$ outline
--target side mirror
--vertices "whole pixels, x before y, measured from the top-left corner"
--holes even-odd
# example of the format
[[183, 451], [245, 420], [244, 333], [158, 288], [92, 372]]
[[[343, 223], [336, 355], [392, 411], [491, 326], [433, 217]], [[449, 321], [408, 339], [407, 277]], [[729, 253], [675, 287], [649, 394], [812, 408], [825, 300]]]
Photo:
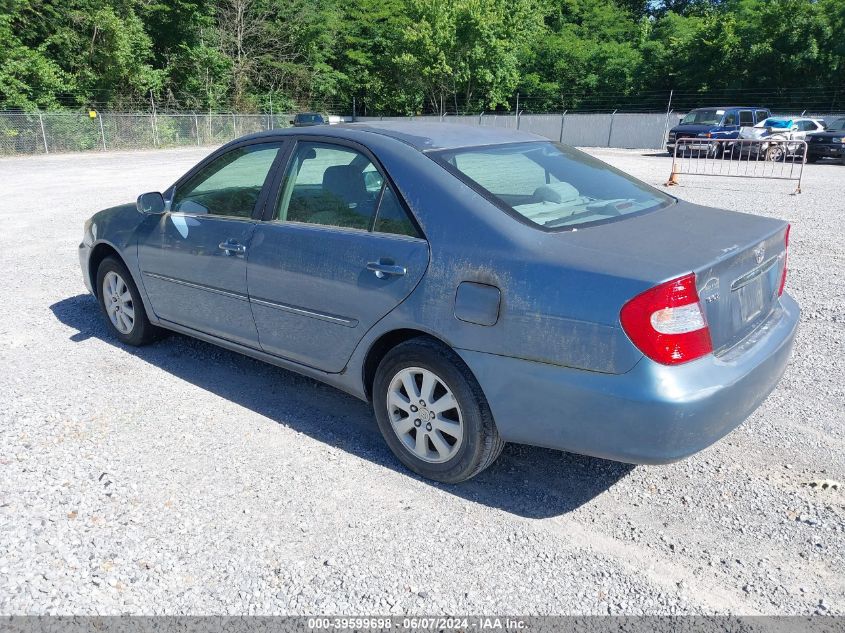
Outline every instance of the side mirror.
[[137, 199], [136, 206], [139, 212], [152, 215], [159, 215], [164, 213], [165, 209], [165, 202], [163, 196], [160, 192], [149, 192], [140, 195]]

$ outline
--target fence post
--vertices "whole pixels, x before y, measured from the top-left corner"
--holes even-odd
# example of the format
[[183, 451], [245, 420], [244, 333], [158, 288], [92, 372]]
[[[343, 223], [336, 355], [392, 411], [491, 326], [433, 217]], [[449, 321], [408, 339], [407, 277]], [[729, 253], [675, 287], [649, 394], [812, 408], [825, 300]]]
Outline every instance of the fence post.
[[564, 129], [565, 121], [565, 117], [568, 110], [564, 110], [564, 111], [561, 116], [560, 131], [559, 143], [563, 143]]
[[237, 134], [236, 123], [235, 113], [233, 111], [232, 115], [233, 131], [233, 138], [237, 138]]
[[664, 128], [663, 137], [659, 146], [658, 145], [658, 149], [662, 149], [665, 145], [668, 139], [667, 138], [669, 127], [670, 116], [672, 111], [671, 106], [673, 94], [673, 89], [671, 89], [667, 106], [667, 110], [665, 123]]
[[478, 125], [481, 126], [482, 124], [482, 119], [484, 114], [483, 110], [479, 115], [479, 120]]
[[39, 111], [39, 119], [43, 142], [45, 154], [49, 154], [47, 139], [42, 115]]
[[198, 146], [200, 146], [201, 142], [200, 141], [200, 134], [198, 122], [198, 117], [195, 111], [193, 114], [194, 118], [196, 135], [197, 145]]
[[98, 112], [99, 125], [100, 129], [103, 149], [103, 151], [107, 151], [106, 141], [105, 136], [104, 129], [103, 118], [102, 114]]
[[151, 120], [153, 135], [154, 146], [158, 146], [158, 142], [157, 121], [156, 112], [153, 94], [152, 90], [150, 90], [150, 98], [152, 110], [152, 118]]
[[611, 118], [609, 127], [608, 138], [606, 147], [611, 147], [610, 143], [611, 143], [612, 134], [614, 121], [617, 110], [614, 110], [611, 114]]

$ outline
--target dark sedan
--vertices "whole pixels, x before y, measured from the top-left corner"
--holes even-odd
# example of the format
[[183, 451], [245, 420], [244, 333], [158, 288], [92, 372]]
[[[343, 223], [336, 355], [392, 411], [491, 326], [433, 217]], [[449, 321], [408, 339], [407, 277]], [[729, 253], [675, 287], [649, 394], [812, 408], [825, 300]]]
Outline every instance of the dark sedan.
[[309, 113], [298, 113], [290, 123], [295, 127], [306, 127], [324, 125], [327, 123], [324, 117], [318, 113]]
[[661, 463], [681, 459], [711, 444], [740, 424], [776, 386], [789, 360], [798, 321], [799, 307], [784, 291], [789, 225], [779, 220], [693, 205], [676, 199], [577, 150], [522, 131], [404, 121], [269, 131], [244, 137], [217, 150], [162, 193], [141, 194], [137, 202], [98, 212], [86, 223], [79, 253], [85, 283], [97, 298], [112, 334], [126, 345], [146, 344], [168, 330], [193, 336], [315, 378], [371, 402], [385, 440], [400, 461], [419, 474], [445, 482], [468, 480], [492, 463], [508, 440], [636, 463]]
[[822, 132], [815, 132], [807, 136], [807, 162], [816, 162], [823, 158], [827, 158], [842, 159], [845, 163], [845, 118], [841, 118], [834, 121]]

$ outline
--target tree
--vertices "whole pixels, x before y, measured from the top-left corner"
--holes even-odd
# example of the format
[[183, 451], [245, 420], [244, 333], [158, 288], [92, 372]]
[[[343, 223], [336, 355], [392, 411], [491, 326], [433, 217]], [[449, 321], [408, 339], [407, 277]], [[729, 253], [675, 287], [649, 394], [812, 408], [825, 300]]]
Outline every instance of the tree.
[[432, 109], [443, 112], [450, 100], [456, 111], [476, 111], [506, 103], [519, 81], [519, 51], [540, 28], [540, 13], [532, 2], [525, 0], [409, 0], [412, 26], [406, 27], [401, 38], [403, 52], [396, 59], [397, 64]]

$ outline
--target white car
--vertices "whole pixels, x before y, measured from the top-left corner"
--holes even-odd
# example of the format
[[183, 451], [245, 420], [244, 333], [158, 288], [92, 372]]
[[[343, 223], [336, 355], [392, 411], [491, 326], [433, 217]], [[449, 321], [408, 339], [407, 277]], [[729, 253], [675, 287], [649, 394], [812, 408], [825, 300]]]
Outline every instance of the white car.
[[[809, 133], [820, 132], [825, 130], [823, 122], [817, 119], [805, 118], [769, 117], [751, 127], [744, 127], [740, 129], [738, 140], [733, 149], [734, 155], [755, 157], [773, 161], [782, 161], [789, 155], [803, 154], [804, 144], [790, 141], [805, 141]], [[742, 139], [764, 139], [772, 142], [760, 143], [742, 143]]]

